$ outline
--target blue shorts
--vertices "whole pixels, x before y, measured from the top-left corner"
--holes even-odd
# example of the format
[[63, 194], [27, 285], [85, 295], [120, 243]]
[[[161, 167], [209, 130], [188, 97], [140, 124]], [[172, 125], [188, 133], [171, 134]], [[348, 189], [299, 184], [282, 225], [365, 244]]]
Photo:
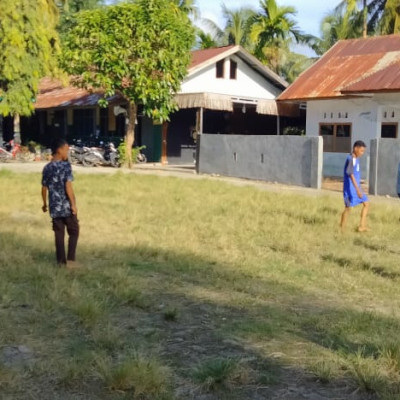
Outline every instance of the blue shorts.
[[347, 194], [348, 193], [344, 194], [344, 202], [346, 207], [354, 207], [358, 205], [369, 201], [367, 195], [363, 194], [362, 198], [359, 198], [357, 195]]

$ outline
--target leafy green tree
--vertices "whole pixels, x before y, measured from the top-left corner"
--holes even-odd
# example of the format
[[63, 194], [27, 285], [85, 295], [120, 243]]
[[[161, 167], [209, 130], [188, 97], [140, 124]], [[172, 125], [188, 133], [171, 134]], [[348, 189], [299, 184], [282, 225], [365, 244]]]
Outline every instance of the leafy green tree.
[[77, 13], [84, 10], [89, 10], [97, 8], [105, 4], [105, 0], [55, 0], [55, 1], [60, 13], [60, 17], [59, 30], [62, 37], [71, 27], [74, 16]]
[[[132, 149], [138, 104], [143, 105], [145, 113], [154, 119], [167, 120], [169, 113], [177, 109], [173, 99], [180, 86], [181, 82], [186, 75], [191, 56], [190, 50], [194, 42], [194, 30], [188, 16], [169, 0], [138, 0], [133, 3], [123, 3], [99, 9], [79, 13], [71, 29], [65, 37], [62, 64], [71, 75], [78, 77], [74, 83], [90, 90], [102, 89], [107, 97], [119, 92], [128, 103], [128, 126], [125, 138], [127, 148]], [[131, 152], [128, 152], [129, 166], [132, 167]], [[104, 100], [101, 105], [106, 105], [108, 101]]]
[[37, 94], [40, 78], [57, 73], [57, 64], [56, 60], [59, 48], [58, 35], [55, 28], [58, 21], [58, 13], [53, 0], [0, 0], [0, 7], [0, 95], [1, 99], [0, 106], [0, 115], [14, 115], [15, 132], [19, 132], [19, 115], [31, 115], [35, 107], [33, 102]]

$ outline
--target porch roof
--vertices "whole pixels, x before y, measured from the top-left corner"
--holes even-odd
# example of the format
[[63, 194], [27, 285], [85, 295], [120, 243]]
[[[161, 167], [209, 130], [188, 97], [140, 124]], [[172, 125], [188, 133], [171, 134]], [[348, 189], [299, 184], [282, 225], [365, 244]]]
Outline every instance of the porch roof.
[[212, 110], [216, 110], [232, 112], [234, 103], [252, 104], [256, 106], [257, 113], [265, 115], [278, 115], [282, 116], [295, 117], [299, 116], [299, 106], [296, 104], [279, 104], [273, 99], [239, 99], [226, 95], [210, 93], [190, 93], [188, 94], [176, 94], [175, 99], [180, 109], [197, 108], [203, 108]]

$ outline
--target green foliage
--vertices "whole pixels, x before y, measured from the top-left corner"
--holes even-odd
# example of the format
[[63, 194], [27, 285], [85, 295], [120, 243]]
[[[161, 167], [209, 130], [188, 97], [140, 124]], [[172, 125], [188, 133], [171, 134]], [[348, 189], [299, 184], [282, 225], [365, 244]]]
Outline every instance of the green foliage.
[[74, 21], [75, 14], [81, 11], [95, 9], [105, 4], [104, 0], [56, 0], [56, 4], [59, 10], [60, 14], [60, 22], [59, 27], [60, 35], [63, 36], [67, 33]]
[[190, 50], [194, 40], [194, 31], [188, 16], [169, 0], [139, 0], [133, 3], [124, 3], [99, 9], [79, 13], [72, 27], [65, 38], [62, 64], [69, 73], [79, 77], [76, 84], [88, 88], [102, 88], [108, 96], [119, 92], [132, 104], [143, 104], [145, 114], [155, 119], [165, 120], [176, 107], [173, 98], [186, 74], [190, 59]]
[[58, 35], [55, 29], [58, 19], [57, 10], [52, 0], [41, 0], [37, 1], [27, 0], [0, 0], [0, 52], [1, 56], [0, 65], [0, 115], [18, 114], [23, 115], [29, 115], [34, 111], [33, 103], [38, 91], [39, 82], [42, 77], [57, 73], [56, 57], [59, 50]]
[[214, 390], [219, 387], [228, 386], [234, 379], [239, 369], [238, 360], [230, 358], [217, 358], [208, 360], [198, 366], [193, 373], [193, 377], [195, 381], [199, 383], [207, 390]]
[[136, 352], [132, 357], [115, 366], [105, 360], [101, 360], [98, 366], [99, 375], [111, 389], [119, 391], [132, 391], [136, 398], [147, 399], [166, 398], [170, 391], [170, 384], [171, 372], [168, 367], [164, 366], [156, 359]]
[[[118, 146], [119, 157], [121, 157], [119, 159], [122, 164], [126, 164], [128, 162], [128, 158], [126, 150], [126, 144], [127, 143], [123, 142]], [[131, 151], [133, 164], [137, 162], [136, 161], [138, 155], [140, 151], [146, 148], [146, 146], [140, 146], [138, 147], [133, 147]]]
[[285, 135], [291, 135], [304, 136], [305, 134], [305, 130], [298, 127], [293, 126], [289, 126], [284, 128], [283, 133]]

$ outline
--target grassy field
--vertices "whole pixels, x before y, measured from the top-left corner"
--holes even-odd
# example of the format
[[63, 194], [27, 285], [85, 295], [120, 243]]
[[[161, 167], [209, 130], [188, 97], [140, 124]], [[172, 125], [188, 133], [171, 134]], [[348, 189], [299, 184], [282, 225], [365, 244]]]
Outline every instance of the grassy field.
[[234, 187], [222, 182], [119, 174], [112, 176], [77, 175], [75, 183], [81, 227], [81, 235], [78, 250], [81, 269], [77, 271], [58, 270], [54, 264], [53, 234], [48, 216], [40, 212], [40, 175], [0, 172], [0, 399], [38, 399], [42, 400], [73, 399], [219, 400], [300, 399], [320, 400], [333, 399], [400, 399], [400, 241], [400, 205], [373, 201], [369, 221], [372, 233], [357, 234], [358, 210], [351, 215], [347, 234], [339, 234], [338, 224], [343, 202], [337, 195], [316, 197], [264, 192], [251, 187]]

